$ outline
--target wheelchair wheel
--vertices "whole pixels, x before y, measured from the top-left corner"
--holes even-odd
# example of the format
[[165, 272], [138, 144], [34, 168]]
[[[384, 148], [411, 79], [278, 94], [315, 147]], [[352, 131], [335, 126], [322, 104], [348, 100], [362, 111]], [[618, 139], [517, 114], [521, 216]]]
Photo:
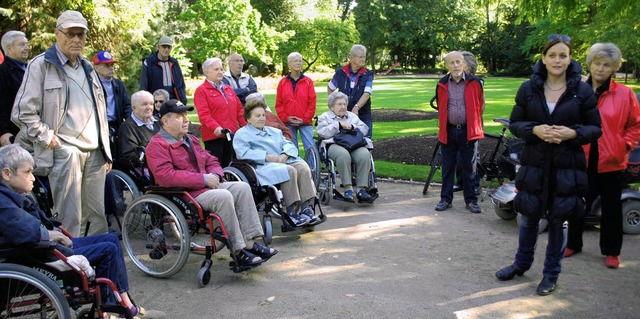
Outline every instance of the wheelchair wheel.
[[197, 276], [198, 280], [198, 284], [200, 288], [204, 287], [210, 282], [211, 274], [210, 269], [207, 267], [201, 267], [199, 271]]
[[123, 225], [123, 240], [125, 249], [130, 258], [139, 269], [148, 275], [161, 278], [169, 278], [179, 271], [187, 261], [190, 248], [190, 237], [186, 221], [182, 213], [173, 202], [159, 195], [147, 194], [135, 200], [125, 214]]
[[271, 216], [265, 215], [264, 217], [263, 215], [263, 220], [264, 240], [266, 245], [270, 245], [272, 241], [273, 235], [273, 231], [272, 220]]
[[238, 168], [229, 166], [230, 167], [226, 167], [223, 169], [224, 175], [225, 180], [230, 181], [238, 181], [247, 182], [248, 184], [248, 179], [244, 173], [239, 169]]
[[320, 181], [321, 167], [320, 159], [318, 151], [316, 147], [311, 147], [305, 151], [305, 160], [310, 168], [311, 172], [312, 179], [317, 190]]
[[325, 205], [329, 205], [330, 202], [332, 197], [332, 190], [330, 186], [329, 187], [324, 189], [320, 191], [319, 196], [321, 204]]
[[0, 294], [0, 318], [71, 318], [70, 308], [61, 290], [52, 280], [36, 270], [25, 266], [14, 264], [4, 263], [0, 263], [0, 287], [2, 287]]
[[133, 202], [137, 198], [141, 195], [139, 190], [132, 178], [125, 173], [119, 170], [114, 169], [108, 174], [112, 174], [116, 192], [114, 195], [115, 212], [116, 212], [115, 218], [119, 228], [121, 231], [122, 226], [119, 218], [123, 216], [127, 209]]

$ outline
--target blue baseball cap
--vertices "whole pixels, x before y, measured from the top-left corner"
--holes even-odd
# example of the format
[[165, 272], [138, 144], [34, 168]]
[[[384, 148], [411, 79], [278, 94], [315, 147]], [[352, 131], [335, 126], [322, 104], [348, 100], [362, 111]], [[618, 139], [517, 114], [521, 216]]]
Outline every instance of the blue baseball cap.
[[110, 52], [106, 51], [101, 51], [94, 55], [93, 60], [93, 64], [95, 65], [109, 63], [118, 63], [118, 61], [114, 59]]

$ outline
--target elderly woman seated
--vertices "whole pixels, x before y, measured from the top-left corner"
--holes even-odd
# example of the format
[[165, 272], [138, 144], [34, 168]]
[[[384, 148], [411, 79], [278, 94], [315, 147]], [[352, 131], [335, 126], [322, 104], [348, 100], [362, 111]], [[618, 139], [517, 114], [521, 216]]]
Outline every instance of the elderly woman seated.
[[[355, 202], [352, 181], [351, 163], [354, 163], [356, 167], [356, 175], [357, 197], [359, 202], [372, 202], [373, 198], [367, 191], [369, 180], [369, 174], [371, 167], [371, 155], [368, 148], [372, 148], [372, 143], [370, 139], [364, 137], [368, 133], [369, 128], [357, 115], [351, 112], [347, 111], [348, 101], [348, 96], [341, 92], [337, 91], [330, 94], [328, 100], [329, 110], [318, 117], [317, 133], [323, 140], [321, 145], [327, 147], [327, 156], [335, 162], [344, 188], [343, 196], [344, 200], [351, 202]], [[337, 144], [333, 137], [342, 132], [353, 132], [358, 129], [362, 134], [366, 142], [366, 146], [359, 147], [349, 150], [342, 146]]]
[[266, 104], [260, 99], [248, 99], [244, 109], [244, 117], [248, 125], [238, 130], [234, 137], [233, 144], [237, 158], [249, 160], [254, 164], [260, 185], [279, 185], [282, 191], [288, 214], [297, 227], [310, 223], [315, 225], [319, 220], [314, 214], [311, 204], [315, 198], [316, 190], [312, 180], [309, 166], [298, 155], [298, 148], [290, 141], [284, 138], [281, 130], [265, 125], [266, 119]]
[[[133, 304], [127, 292], [129, 288], [127, 273], [121, 247], [117, 236], [110, 234], [95, 235], [86, 237], [70, 238], [60, 231], [31, 198], [26, 196], [32, 189], [34, 180], [33, 172], [34, 160], [28, 152], [16, 144], [0, 147], [0, 201], [2, 218], [3, 222], [0, 226], [0, 248], [22, 247], [29, 249], [48, 246], [48, 242], [58, 242], [58, 249], [67, 256], [83, 255], [91, 266], [95, 267], [96, 276], [110, 279], [119, 290], [125, 306], [129, 307], [134, 316], [147, 317], [151, 314]], [[52, 256], [42, 255], [43, 261], [50, 261]], [[158, 317], [163, 315], [157, 311], [152, 317]]]

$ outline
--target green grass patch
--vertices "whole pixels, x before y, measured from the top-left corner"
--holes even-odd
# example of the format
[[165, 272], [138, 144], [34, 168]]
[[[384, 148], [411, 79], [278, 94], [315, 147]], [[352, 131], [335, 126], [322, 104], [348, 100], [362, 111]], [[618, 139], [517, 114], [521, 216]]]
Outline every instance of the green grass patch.
[[[438, 79], [420, 79], [376, 78], [374, 82], [374, 89], [372, 97], [372, 109], [393, 109], [416, 110], [430, 112], [436, 112], [429, 106], [429, 101], [434, 95]], [[527, 78], [498, 78], [486, 77], [484, 86], [485, 96], [484, 124], [486, 132], [499, 133], [502, 127], [499, 123], [492, 122], [494, 118], [500, 117], [509, 118], [514, 103], [514, 99], [519, 87]], [[438, 120], [420, 120], [416, 121], [390, 122], [374, 122], [374, 140], [405, 136], [437, 134], [438, 128]], [[429, 166], [418, 166], [380, 161], [376, 160], [376, 173], [381, 177], [421, 181], [425, 179], [428, 172]], [[317, 101], [316, 116], [328, 111], [327, 100], [327, 82], [316, 82]], [[275, 91], [265, 94], [271, 110], [275, 113]], [[640, 92], [640, 84], [630, 82], [625, 84], [633, 89], [635, 93]], [[188, 115], [191, 121], [198, 122], [197, 114], [194, 110]], [[433, 180], [440, 181], [440, 173], [437, 173]]]

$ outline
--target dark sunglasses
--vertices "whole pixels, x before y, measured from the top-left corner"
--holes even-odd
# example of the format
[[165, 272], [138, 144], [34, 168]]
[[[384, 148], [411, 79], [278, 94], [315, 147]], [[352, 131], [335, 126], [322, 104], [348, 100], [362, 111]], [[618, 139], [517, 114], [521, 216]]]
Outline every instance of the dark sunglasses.
[[565, 42], [570, 42], [571, 38], [569, 36], [565, 35], [556, 34], [552, 34], [548, 36], [548, 40], [552, 41], [557, 39], [560, 38]]
[[162, 100], [155, 100], [154, 103], [163, 103], [166, 101]]

